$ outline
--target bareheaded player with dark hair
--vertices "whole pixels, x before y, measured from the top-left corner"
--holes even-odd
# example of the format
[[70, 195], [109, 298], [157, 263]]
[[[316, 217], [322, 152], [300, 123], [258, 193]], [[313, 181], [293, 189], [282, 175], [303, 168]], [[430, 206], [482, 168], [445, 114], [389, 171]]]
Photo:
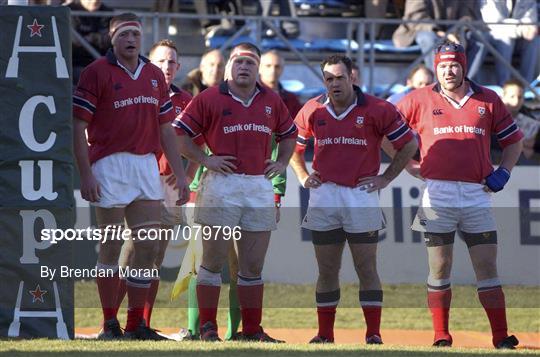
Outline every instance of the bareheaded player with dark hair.
[[[221, 284], [221, 271], [233, 242], [224, 235], [226, 231], [236, 227], [240, 229], [240, 237], [235, 242], [238, 253], [238, 296], [241, 308], [242, 322], [242, 339], [249, 341], [279, 342], [266, 334], [261, 327], [263, 295], [263, 281], [261, 276], [271, 231], [276, 229], [276, 211], [271, 178], [285, 171], [294, 148], [297, 131], [293, 121], [279, 95], [256, 83], [260, 60], [260, 50], [250, 43], [241, 43], [233, 48], [229, 58], [230, 78], [218, 86], [206, 89], [193, 99], [181, 116], [173, 122], [181, 139], [181, 150], [187, 158], [204, 166], [208, 169], [202, 181], [195, 209], [195, 222], [203, 225], [203, 231], [211, 231], [211, 236], [203, 240], [203, 257], [197, 276], [197, 295], [200, 318], [200, 336], [203, 341], [219, 341], [216, 318]], [[191, 139], [199, 134], [203, 135], [212, 155], [207, 155]], [[273, 134], [279, 143], [277, 160], [271, 160], [272, 141]]]
[[[399, 113], [392, 104], [362, 92], [353, 82], [351, 61], [347, 56], [333, 55], [322, 61], [321, 68], [327, 93], [307, 101], [294, 120], [299, 130], [296, 149], [291, 161], [291, 165], [302, 185], [310, 190], [309, 205], [301, 227], [311, 230], [319, 272], [316, 288], [316, 297], [319, 332], [310, 343], [333, 343], [335, 314], [340, 298], [339, 274], [344, 246], [348, 242], [360, 283], [359, 298], [367, 327], [365, 341], [369, 344], [381, 344], [380, 322], [383, 299], [383, 293], [377, 271], [376, 262], [378, 231], [383, 228], [383, 218], [377, 191], [386, 187], [403, 169], [417, 149], [416, 141]], [[392, 162], [383, 174], [379, 175], [381, 142], [384, 137], [388, 138], [397, 152]], [[304, 159], [306, 141], [313, 137], [315, 149], [312, 174], [308, 173]]]
[[103, 329], [99, 337], [105, 339], [119, 338], [160, 340], [165, 339], [144, 323], [143, 312], [152, 277], [156, 276], [154, 265], [158, 242], [146, 238], [150, 229], [160, 229], [160, 202], [163, 197], [156, 154], [163, 151], [167, 157], [176, 178], [174, 185], [177, 192], [177, 205], [187, 201], [188, 192], [177, 142], [171, 122], [174, 118], [174, 112], [164, 74], [140, 55], [142, 25], [135, 14], [120, 14], [110, 21], [110, 34], [112, 47], [105, 56], [93, 62], [82, 72], [78, 86], [73, 98], [74, 124], [74, 150], [81, 179], [81, 196], [95, 206], [97, 224], [106, 235], [110, 226], [123, 226], [124, 218], [132, 232], [133, 254], [127, 275], [128, 314], [126, 328], [123, 334], [117, 319], [119, 282], [118, 264], [122, 241], [109, 238], [100, 246], [97, 265], [100, 276], [96, 279], [104, 317]]
[[[425, 186], [421, 200], [421, 206], [413, 223], [412, 230], [423, 232], [428, 252], [429, 274], [427, 283], [428, 295], [428, 306], [432, 315], [434, 334], [434, 346], [451, 346], [453, 341], [448, 329], [451, 298], [451, 273], [455, 230], [460, 230], [467, 245], [477, 281], [478, 297], [486, 312], [491, 326], [494, 347], [502, 349], [514, 349], [518, 342], [515, 336], [508, 336], [505, 308], [505, 299], [496, 267], [497, 247], [496, 224], [492, 207], [492, 194], [502, 190], [510, 178], [510, 174], [521, 153], [523, 135], [496, 93], [469, 80], [466, 76], [467, 61], [464, 49], [461, 45], [447, 42], [438, 47], [435, 56], [435, 72], [438, 83], [413, 91], [397, 104], [412, 129], [416, 131], [419, 137], [421, 158], [419, 172], [412, 173], [425, 179]], [[494, 134], [503, 150], [501, 163], [497, 169], [493, 168], [490, 158], [490, 137]]]

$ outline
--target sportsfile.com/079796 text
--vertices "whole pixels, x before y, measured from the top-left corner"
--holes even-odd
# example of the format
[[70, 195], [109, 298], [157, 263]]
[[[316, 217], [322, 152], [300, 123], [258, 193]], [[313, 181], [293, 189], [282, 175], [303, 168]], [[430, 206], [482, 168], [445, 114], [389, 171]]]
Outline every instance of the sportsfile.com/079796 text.
[[108, 225], [102, 229], [88, 227], [85, 229], [43, 229], [41, 232], [41, 241], [50, 241], [53, 245], [60, 241], [81, 241], [85, 240], [98, 241], [103, 244], [107, 241], [118, 240], [172, 240], [172, 241], [181, 239], [185, 240], [196, 239], [211, 240], [221, 236], [226, 240], [237, 240], [241, 239], [241, 229], [238, 225], [233, 227], [227, 226], [183, 226], [178, 229], [148, 228], [132, 231], [131, 229], [115, 225]]

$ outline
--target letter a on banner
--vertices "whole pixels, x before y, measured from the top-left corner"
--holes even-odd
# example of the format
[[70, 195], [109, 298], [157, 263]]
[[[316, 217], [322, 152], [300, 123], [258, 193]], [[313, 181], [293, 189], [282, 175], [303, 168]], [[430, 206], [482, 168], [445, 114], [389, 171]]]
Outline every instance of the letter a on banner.
[[[55, 309], [51, 311], [43, 311], [27, 310], [25, 311], [21, 309], [21, 303], [24, 287], [24, 281], [21, 281], [19, 287], [17, 297], [17, 302], [15, 308], [13, 321], [9, 324], [8, 335], [10, 337], [18, 337], [20, 333], [20, 326], [21, 328], [20, 318], [56, 318], [56, 333], [58, 338], [66, 340], [70, 338], [69, 337], [66, 325], [64, 321], [62, 310], [60, 303], [59, 288], [58, 290], [57, 282], [53, 282]], [[33, 295], [35, 300], [39, 299], [43, 302], [44, 291], [39, 290], [39, 285], [36, 286], [39, 292], [39, 297], [36, 298], [35, 289]]]
[[[19, 53], [55, 53], [56, 57], [55, 61], [56, 65], [56, 72], [57, 78], [69, 78], [66, 62], [62, 54], [61, 46], [58, 34], [55, 15], [51, 17], [54, 40], [54, 46], [20, 46], [20, 39], [22, 28], [23, 16], [19, 16], [12, 54], [9, 60], [6, 72], [6, 78], [17, 78], [18, 76], [19, 60]], [[30, 36], [32, 37], [37, 34], [41, 37], [41, 29], [45, 26], [39, 24], [35, 18], [32, 26], [29, 25], [31, 32]]]

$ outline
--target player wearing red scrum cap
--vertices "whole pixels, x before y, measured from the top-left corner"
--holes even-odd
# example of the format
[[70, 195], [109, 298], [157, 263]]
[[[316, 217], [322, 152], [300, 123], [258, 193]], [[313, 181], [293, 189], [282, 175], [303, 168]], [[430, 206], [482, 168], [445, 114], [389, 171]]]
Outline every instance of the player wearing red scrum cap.
[[[143, 311], [151, 280], [158, 241], [145, 239], [148, 229], [158, 229], [160, 222], [160, 202], [163, 197], [155, 153], [163, 150], [177, 179], [175, 185], [178, 190], [178, 204], [186, 203], [188, 191], [174, 131], [170, 124], [175, 116], [163, 72], [139, 55], [142, 35], [141, 24], [135, 14], [122, 14], [110, 19], [110, 33], [113, 48], [103, 57], [93, 62], [82, 72], [78, 86], [73, 98], [74, 124], [74, 149], [81, 178], [81, 196], [95, 205], [97, 222], [103, 233], [107, 234], [106, 226], [123, 226], [124, 218], [132, 232], [134, 251], [127, 279], [128, 314], [124, 337], [132, 339], [145, 339], [158, 340], [164, 338], [144, 324]], [[105, 276], [96, 279], [104, 316], [103, 330], [99, 337], [106, 339], [121, 338], [122, 334], [116, 315], [119, 283], [118, 274], [118, 259], [123, 240], [111, 240], [109, 236], [107, 241], [100, 245], [97, 267]]]
[[[462, 45], [446, 42], [437, 49], [435, 57], [435, 69], [438, 83], [414, 91], [397, 104], [411, 127], [419, 136], [421, 158], [419, 169], [410, 171], [426, 181], [420, 208], [413, 224], [413, 229], [424, 233], [429, 262], [428, 293], [428, 305], [432, 314], [435, 346], [449, 346], [453, 343], [448, 327], [451, 296], [450, 274], [452, 265], [454, 235], [456, 230], [460, 230], [467, 245], [477, 280], [478, 295], [490, 321], [493, 337], [492, 342], [496, 348], [512, 349], [519, 343], [514, 336], [508, 336], [504, 296], [498, 276], [496, 264], [497, 246], [497, 234], [490, 194], [502, 190], [510, 177], [510, 173], [521, 153], [523, 136], [513, 119], [496, 93], [478, 85], [466, 78], [466, 57]], [[489, 158], [491, 134], [495, 134], [504, 151], [500, 165], [495, 171]]]
[[[380, 329], [383, 294], [377, 270], [376, 260], [379, 230], [383, 228], [383, 219], [377, 191], [387, 186], [403, 169], [418, 147], [410, 130], [392, 104], [362, 92], [360, 88], [353, 85], [352, 60], [346, 56], [334, 55], [325, 59], [320, 65], [327, 93], [309, 100], [296, 116], [295, 121], [299, 129], [296, 150], [291, 161], [291, 165], [303, 186], [310, 189], [309, 206], [301, 227], [311, 230], [319, 274], [315, 292], [319, 332], [309, 343], [333, 343], [335, 314], [340, 298], [339, 274], [344, 246], [348, 243], [360, 283], [359, 298], [366, 323], [365, 341], [369, 344], [382, 344]], [[398, 153], [383, 174], [379, 175], [381, 140], [386, 136]], [[312, 174], [308, 173], [304, 159], [306, 140], [312, 137], [316, 140]]]
[[[276, 215], [271, 177], [284, 172], [294, 148], [297, 131], [293, 121], [279, 95], [257, 83], [257, 76], [260, 60], [260, 50], [250, 43], [243, 43], [234, 47], [229, 58], [230, 78], [220, 85], [206, 89], [193, 99], [181, 116], [173, 122], [181, 139], [181, 150], [186, 157], [208, 168], [197, 197], [194, 221], [213, 231], [209, 239], [203, 239], [203, 258], [197, 277], [197, 298], [199, 307], [201, 340], [208, 341], [219, 340], [216, 318], [221, 282], [221, 271], [232, 243], [223, 236], [221, 227], [241, 227], [241, 238], [236, 241], [239, 265], [238, 282], [238, 296], [241, 308], [242, 322], [242, 338], [250, 341], [280, 342], [266, 335], [260, 325], [262, 318], [263, 284], [261, 276], [271, 231], [276, 229]], [[213, 155], [208, 156], [190, 139], [201, 134]], [[279, 143], [277, 161], [270, 160], [273, 134]]]

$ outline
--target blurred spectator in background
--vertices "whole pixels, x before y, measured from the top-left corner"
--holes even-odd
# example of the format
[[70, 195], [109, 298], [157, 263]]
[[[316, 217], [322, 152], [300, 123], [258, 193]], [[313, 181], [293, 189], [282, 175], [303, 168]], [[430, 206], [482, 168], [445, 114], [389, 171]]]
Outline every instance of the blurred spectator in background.
[[203, 54], [199, 67], [189, 72], [185, 81], [180, 87], [195, 96], [207, 88], [218, 84], [223, 80], [225, 68], [225, 61], [223, 56], [219, 50], [215, 49]]
[[[502, 22], [506, 24], [514, 24], [513, 26], [492, 24], [488, 25], [490, 32], [486, 34], [490, 42], [502, 56], [506, 60], [511, 63], [514, 52], [518, 52], [520, 61], [519, 72], [530, 83], [539, 73], [535, 73], [536, 63], [539, 55], [540, 39], [538, 35], [538, 15], [537, 2], [534, 0], [481, 0], [481, 14], [484, 21], [488, 23], [493, 22]], [[497, 63], [496, 67], [497, 85], [503, 85], [510, 77], [510, 69], [505, 66], [501, 63]], [[531, 25], [523, 24], [518, 25], [518, 22], [529, 23]]]
[[360, 69], [356, 62], [353, 62], [352, 67], [352, 83], [360, 88], [362, 87], [362, 79]]
[[[433, 22], [428, 23], [406, 23], [399, 26], [394, 33], [392, 38], [395, 46], [401, 48], [410, 46], [415, 42], [419, 45], [423, 54], [430, 52], [424, 59], [424, 62], [429, 69], [433, 69], [434, 55], [432, 48], [436, 43], [442, 42], [445, 37], [452, 42], [463, 44], [467, 40], [467, 51], [468, 65], [467, 72], [469, 78], [473, 78], [479, 69], [484, 56], [483, 49], [470, 33], [466, 33], [460, 37], [459, 32], [446, 33], [451, 26], [439, 25]], [[478, 3], [474, 1], [436, 0], [406, 0], [403, 20], [468, 20], [472, 21], [481, 19]], [[467, 36], [467, 38], [459, 38]]]
[[[110, 46], [110, 39], [108, 34], [109, 30], [109, 23], [110, 17], [106, 16], [101, 17], [89, 16], [72, 16], [72, 27], [101, 55], [105, 55]], [[73, 79], [74, 84], [78, 83], [80, 74], [84, 68], [96, 59], [73, 37], [72, 51]], [[112, 12], [113, 9], [103, 4], [101, 0], [77, 0], [65, 3], [72, 11], [98, 12]]]
[[524, 140], [524, 155], [529, 155], [526, 157], [530, 158], [534, 155], [540, 155], [540, 132], [539, 130], [534, 138], [532, 138]]
[[412, 69], [409, 73], [407, 77], [406, 85], [406, 89], [402, 92], [396, 93], [387, 98], [387, 102], [388, 101], [393, 104], [397, 104], [400, 100], [413, 90], [415, 89], [422, 88], [432, 83], [434, 78], [432, 71], [423, 64], [419, 64]]
[[[201, 24], [201, 32], [204, 36], [205, 35], [215, 26], [219, 25], [220, 21], [216, 20], [212, 20], [203, 18], [200, 18], [199, 20]], [[209, 15], [208, 5], [208, 1], [206, 0], [200, 0], [198, 1], [194, 1], [194, 7], [197, 14], [198, 15]]]
[[[364, 13], [365, 17], [369, 19], [378, 18], [386, 18], [386, 13], [388, 2], [388, 0], [364, 0]], [[379, 38], [381, 30], [382, 25], [376, 23], [375, 28], [376, 37]]]
[[[230, 15], [243, 15], [242, 6], [242, 0], [194, 0], [193, 2], [197, 15], [221, 15], [225, 16]], [[234, 21], [225, 18], [217, 19], [219, 20], [213, 19], [213, 20], [201, 18], [199, 20], [201, 24], [201, 33], [207, 38], [217, 35], [232, 35], [238, 24]]]
[[[287, 0], [259, 0], [260, 11], [259, 13], [264, 17], [273, 16], [272, 8], [274, 4], [278, 4], [278, 11], [277, 15], [284, 17], [290, 17], [294, 16], [294, 5]], [[281, 30], [284, 35], [289, 38], [294, 38], [298, 37], [299, 33], [299, 27], [297, 22], [289, 21], [283, 21], [276, 27]], [[264, 34], [269, 37], [275, 36], [275, 32], [271, 29], [267, 29]]]
[[[210, 15], [220, 15], [224, 16], [231, 15], [241, 15], [241, 0], [193, 0], [192, 3], [197, 15], [203, 16]], [[224, 18], [218, 19], [210, 19], [199, 17], [199, 21], [201, 26], [201, 34], [210, 37], [216, 35], [232, 35], [235, 26], [235, 22]], [[154, 11], [164, 13], [176, 13], [180, 12], [180, 0], [155, 0], [152, 9]], [[169, 35], [176, 35], [179, 30], [179, 22], [173, 19], [169, 28]]]
[[62, 4], [62, 0], [30, 0], [28, 3], [28, 5], [39, 5], [54, 6], [58, 6]]
[[525, 142], [529, 143], [528, 147], [524, 147], [523, 152], [524, 156], [528, 159], [533, 155], [533, 148], [530, 144], [534, 142], [540, 130], [540, 120], [536, 119], [532, 113], [524, 106], [524, 88], [520, 81], [513, 79], [504, 82], [502, 100], [506, 108], [510, 112], [516, 123], [523, 133]]
[[275, 92], [279, 94], [288, 109], [290, 114], [294, 118], [302, 106], [299, 101], [296, 95], [290, 92], [286, 91], [280, 83], [279, 80], [283, 72], [285, 63], [283, 58], [276, 50], [272, 50], [265, 53], [261, 57], [261, 62], [259, 68], [259, 73], [260, 81], [265, 85], [271, 88]]
[[[165, 13], [179, 13], [180, 9], [180, 5], [178, 0], [155, 0], [150, 10], [154, 12]], [[169, 19], [159, 19], [158, 22], [164, 21], [168, 25], [166, 31], [169, 35], [176, 35], [178, 32], [179, 24], [177, 19], [173, 19], [167, 18]]]
[[155, 2], [154, 0], [154, 4], [152, 7], [152, 11], [157, 12], [167, 13], [170, 12], [179, 12], [179, 4], [177, 0], [156, 0]]

